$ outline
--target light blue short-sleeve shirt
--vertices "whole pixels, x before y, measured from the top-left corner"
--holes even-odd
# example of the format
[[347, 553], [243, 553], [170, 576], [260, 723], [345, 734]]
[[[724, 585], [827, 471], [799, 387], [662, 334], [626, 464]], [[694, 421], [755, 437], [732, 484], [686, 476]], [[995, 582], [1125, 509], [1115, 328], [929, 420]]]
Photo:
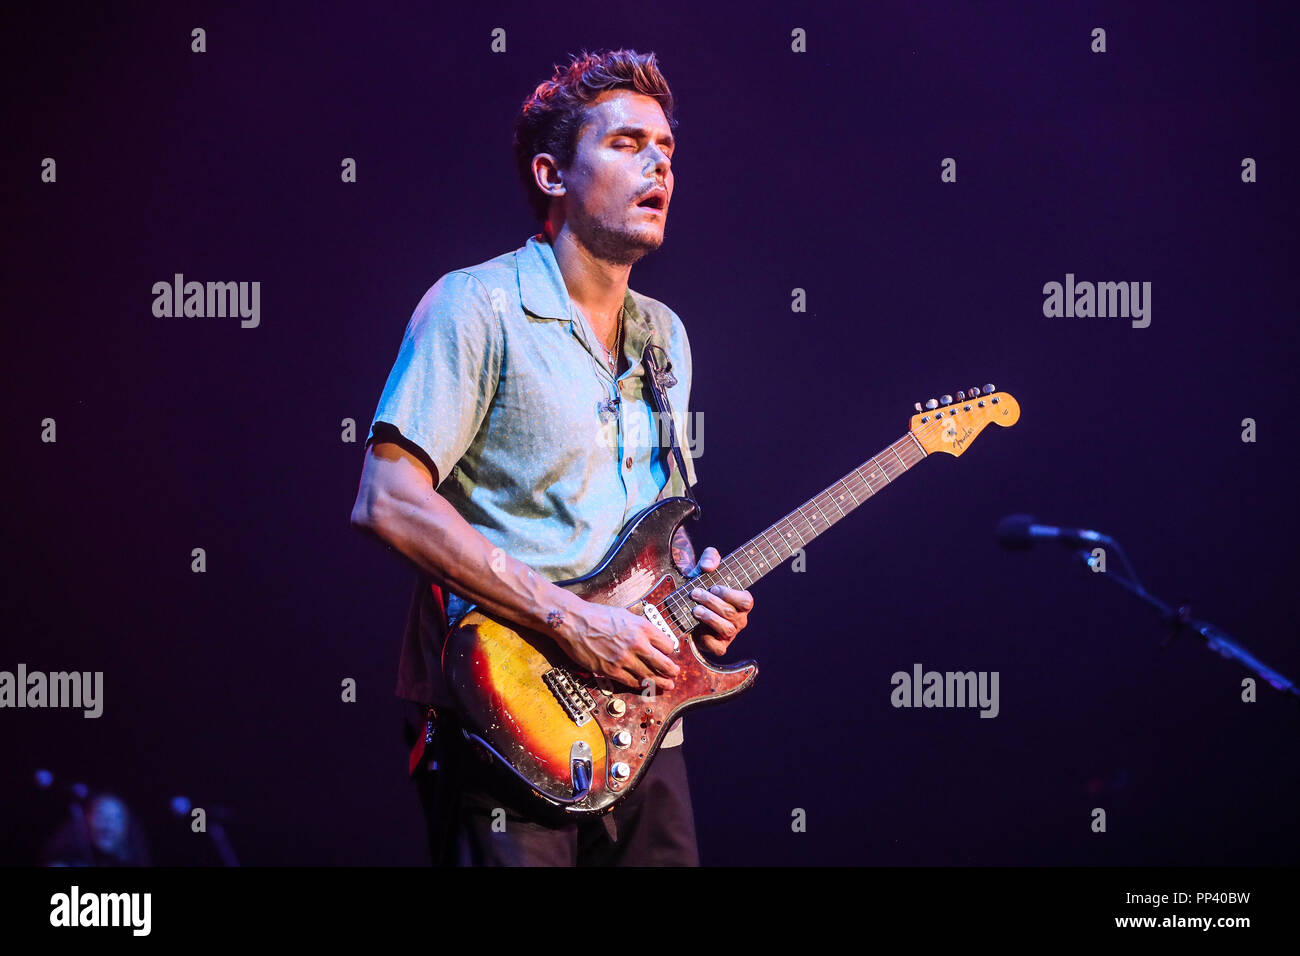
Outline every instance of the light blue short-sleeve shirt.
[[[425, 294], [411, 317], [373, 419], [368, 442], [396, 432], [422, 450], [437, 469], [438, 491], [487, 540], [552, 580], [576, 579], [594, 568], [629, 519], [663, 495], [682, 495], [685, 489], [669, 447], [659, 445], [662, 422], [653, 409], [640, 355], [648, 341], [663, 347], [677, 382], [668, 388], [676, 433], [691, 485], [696, 481], [692, 452], [701, 435], [688, 425], [692, 366], [690, 346], [682, 320], [664, 304], [628, 289], [625, 298], [623, 346], [629, 367], [615, 379], [589, 326], [573, 304], [549, 242], [540, 234], [529, 238], [523, 247], [480, 264], [443, 275]], [[434, 650], [420, 632], [428, 628], [427, 579], [420, 577], [408, 622], [397, 694], [426, 703], [447, 703]], [[463, 612], [467, 602], [453, 594], [448, 597], [452, 618]], [[665, 747], [681, 742], [680, 720], [665, 739]]]

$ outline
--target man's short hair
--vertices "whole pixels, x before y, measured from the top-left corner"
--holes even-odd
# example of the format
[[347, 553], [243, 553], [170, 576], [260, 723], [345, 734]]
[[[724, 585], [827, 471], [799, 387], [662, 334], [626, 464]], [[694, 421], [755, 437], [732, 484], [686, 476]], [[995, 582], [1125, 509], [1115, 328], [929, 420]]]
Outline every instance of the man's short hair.
[[628, 89], [652, 97], [660, 104], [671, 130], [676, 128], [672, 93], [658, 66], [655, 53], [641, 54], [633, 50], [621, 49], [573, 55], [568, 66], [556, 65], [552, 78], [543, 82], [525, 99], [515, 123], [513, 144], [518, 172], [534, 215], [540, 222], [546, 222], [551, 198], [536, 185], [531, 168], [533, 158], [540, 153], [552, 154], [561, 168], [569, 168], [575, 156], [578, 136], [586, 119], [588, 106], [605, 90]]

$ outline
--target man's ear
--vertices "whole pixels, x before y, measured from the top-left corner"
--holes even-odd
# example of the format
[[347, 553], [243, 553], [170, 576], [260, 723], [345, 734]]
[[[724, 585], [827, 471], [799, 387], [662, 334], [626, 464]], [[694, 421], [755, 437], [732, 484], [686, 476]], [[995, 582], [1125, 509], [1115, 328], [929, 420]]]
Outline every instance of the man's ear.
[[541, 190], [549, 196], [556, 197], [564, 195], [566, 190], [563, 184], [563, 177], [553, 155], [548, 153], [539, 153], [533, 158], [532, 167], [535, 181]]

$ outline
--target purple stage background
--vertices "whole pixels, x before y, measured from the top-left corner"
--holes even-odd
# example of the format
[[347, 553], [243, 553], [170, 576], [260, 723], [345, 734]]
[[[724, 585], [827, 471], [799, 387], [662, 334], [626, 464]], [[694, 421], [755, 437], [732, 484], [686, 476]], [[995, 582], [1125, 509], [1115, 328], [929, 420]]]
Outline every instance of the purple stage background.
[[[1151, 591], [1218, 624], [1283, 673], [1297, 678], [1295, 446], [1285, 426], [1297, 359], [1292, 116], [1294, 17], [1285, 4], [924, 4], [653, 8], [577, 4], [506, 12], [490, 5], [229, 4], [58, 5], [5, 14], [7, 88], [4, 426], [7, 541], [1, 669], [104, 671], [104, 713], [0, 710], [0, 863], [29, 863], [63, 813], [69, 781], [119, 791], [142, 816], [157, 863], [213, 863], [212, 849], [167, 812], [171, 795], [230, 808], [229, 835], [244, 864], [423, 864], [425, 841], [392, 689], [412, 570], [349, 526], [368, 424], [413, 306], [439, 275], [518, 247], [535, 230], [511, 166], [510, 127], [519, 103], [567, 54], [619, 45], [656, 53], [678, 100], [677, 185], [663, 248], [633, 268], [631, 286], [674, 307], [690, 331], [696, 374], [692, 405], [704, 422], [695, 543], [727, 552], [901, 435], [915, 401], [991, 381], [1022, 403], [1020, 424], [986, 432], [960, 461], [938, 455], [808, 548], [806, 573], [783, 568], [755, 586], [756, 611], [732, 654], [760, 661], [758, 685], [737, 702], [687, 718], [684, 732], [705, 864], [1295, 864], [1298, 855], [1297, 708], [1261, 681], [1258, 703], [1241, 702], [1243, 669], [1184, 638], [1165, 648], [1154, 613], [1056, 547], [1009, 554], [992, 533], [1004, 513], [1102, 530], [1122, 540]], [[913, 667], [1000, 673], [1000, 711], [892, 708], [890, 675]], [[261, 320], [155, 318], [151, 286], [178, 273], [200, 281], [260, 281]], [[1151, 323], [1043, 316], [1043, 284], [1079, 280], [1152, 282]], [[38, 766], [56, 774], [52, 793], [31, 783]], [[357, 159], [358, 182], [340, 182], [342, 158]], [[191, 28], [206, 29], [207, 53], [190, 52]], [[206, 549], [207, 573], [191, 572], [191, 549]], [[940, 182], [943, 158], [957, 160], [957, 182]], [[1106, 29], [1107, 53], [1090, 52], [1094, 27]], [[44, 157], [57, 160], [57, 183], [40, 181]], [[344, 678], [357, 681], [357, 703], [339, 701]], [[493, 28], [506, 29], [507, 52], [490, 52]], [[806, 29], [808, 53], [791, 52], [793, 29]], [[1241, 181], [1244, 157], [1257, 161], [1258, 183]], [[794, 288], [806, 290], [808, 312], [791, 312]], [[1107, 832], [1090, 829], [1095, 807], [1107, 810]], [[57, 443], [40, 440], [45, 418], [57, 422]]]

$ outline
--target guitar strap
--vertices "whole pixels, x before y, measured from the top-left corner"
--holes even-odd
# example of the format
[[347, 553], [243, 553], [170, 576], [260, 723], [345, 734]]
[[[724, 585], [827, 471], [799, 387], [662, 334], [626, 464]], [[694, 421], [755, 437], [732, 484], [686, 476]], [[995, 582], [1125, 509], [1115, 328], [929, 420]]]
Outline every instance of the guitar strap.
[[644, 366], [647, 373], [645, 377], [651, 393], [652, 403], [661, 419], [666, 418], [670, 444], [685, 490], [685, 497], [695, 505], [695, 518], [699, 519], [702, 510], [691, 488], [683, 456], [676, 439], [674, 421], [666, 389], [678, 382], [672, 371], [672, 364], [670, 359], [664, 368], [660, 366], [654, 354], [655, 351], [664, 352], [661, 347], [652, 343], [646, 345], [642, 357]]

